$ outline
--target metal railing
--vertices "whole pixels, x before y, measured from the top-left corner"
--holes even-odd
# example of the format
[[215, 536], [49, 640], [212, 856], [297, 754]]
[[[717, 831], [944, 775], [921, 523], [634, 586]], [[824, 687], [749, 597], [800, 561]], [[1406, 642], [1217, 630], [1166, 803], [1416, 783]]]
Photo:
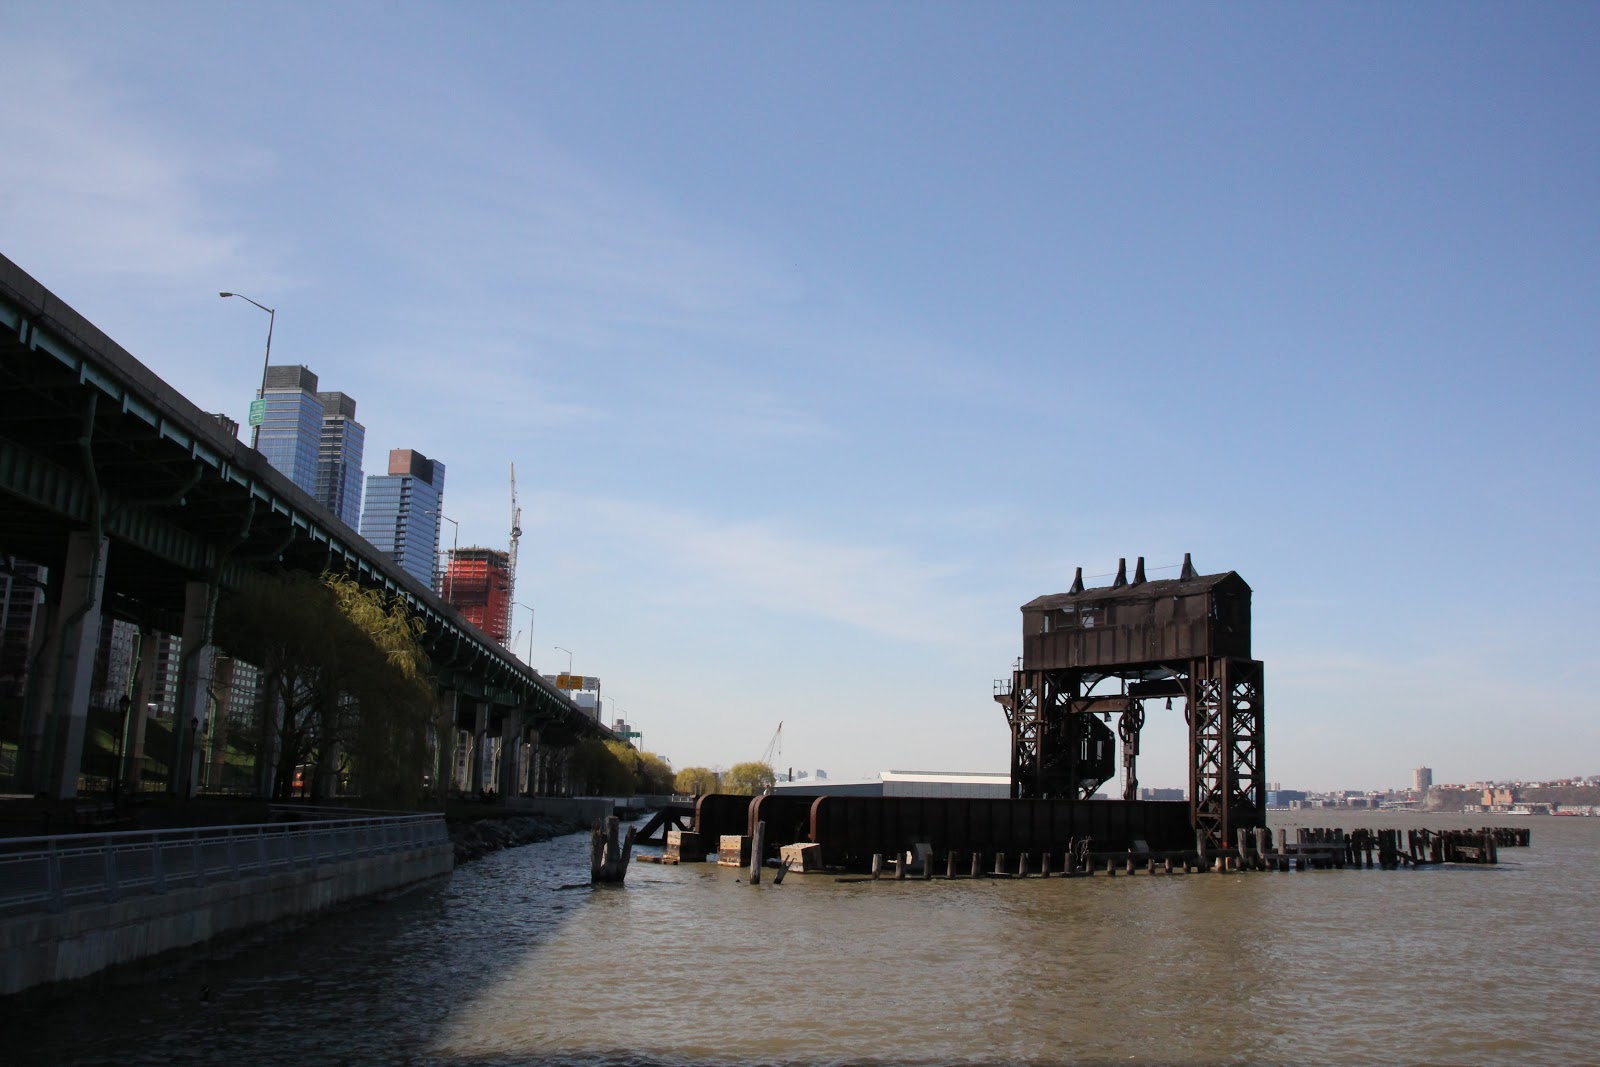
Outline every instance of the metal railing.
[[442, 814], [325, 818], [308, 821], [0, 839], [0, 917], [62, 910], [82, 903], [119, 901], [129, 896], [159, 894], [178, 889], [447, 844], [450, 839]]

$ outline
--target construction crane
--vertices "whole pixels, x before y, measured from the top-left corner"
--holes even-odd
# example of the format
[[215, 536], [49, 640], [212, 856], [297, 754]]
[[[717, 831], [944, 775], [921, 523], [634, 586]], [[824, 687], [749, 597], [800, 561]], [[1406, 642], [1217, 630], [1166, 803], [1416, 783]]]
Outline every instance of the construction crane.
[[517, 570], [518, 548], [521, 535], [521, 510], [517, 500], [514, 461], [510, 466], [511, 522], [508, 562], [508, 571], [504, 632], [508, 634], [512, 631], [515, 603], [515, 583]]
[[776, 730], [764, 753], [761, 761], [776, 772], [772, 762], [775, 754], [781, 756], [781, 735], [783, 724], [781, 720]]

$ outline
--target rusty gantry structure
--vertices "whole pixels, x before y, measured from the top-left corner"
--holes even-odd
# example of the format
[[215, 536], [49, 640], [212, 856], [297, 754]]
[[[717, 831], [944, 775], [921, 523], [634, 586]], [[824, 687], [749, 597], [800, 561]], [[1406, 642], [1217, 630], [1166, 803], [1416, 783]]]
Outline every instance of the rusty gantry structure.
[[1011, 731], [1012, 798], [1086, 800], [1114, 775], [1115, 749], [1121, 742], [1122, 801], [1138, 800], [1137, 760], [1147, 701], [1182, 699], [1189, 732], [1189, 805], [1191, 822], [1211, 847], [1226, 847], [1236, 830], [1265, 825], [1263, 664], [1251, 658], [1251, 589], [1236, 572], [1198, 575], [1187, 553], [1178, 579], [1147, 581], [1142, 556], [1130, 582], [1122, 559], [1111, 586], [1084, 588], [1081, 566], [1069, 591], [1036, 598], [1023, 606], [1023, 653], [1009, 681], [996, 682], [994, 698], [1004, 709]]

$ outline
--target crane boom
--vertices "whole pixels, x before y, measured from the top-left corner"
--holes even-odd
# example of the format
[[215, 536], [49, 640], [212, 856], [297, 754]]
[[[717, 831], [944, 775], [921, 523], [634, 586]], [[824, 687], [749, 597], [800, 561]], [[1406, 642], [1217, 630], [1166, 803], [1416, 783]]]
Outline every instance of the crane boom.
[[762, 762], [772, 768], [772, 761], [775, 754], [781, 754], [781, 735], [783, 724], [781, 720], [762, 758]]
[[511, 633], [515, 604], [515, 583], [517, 570], [518, 548], [521, 535], [521, 510], [517, 500], [514, 461], [510, 465], [511, 524], [508, 559], [508, 570], [504, 633]]

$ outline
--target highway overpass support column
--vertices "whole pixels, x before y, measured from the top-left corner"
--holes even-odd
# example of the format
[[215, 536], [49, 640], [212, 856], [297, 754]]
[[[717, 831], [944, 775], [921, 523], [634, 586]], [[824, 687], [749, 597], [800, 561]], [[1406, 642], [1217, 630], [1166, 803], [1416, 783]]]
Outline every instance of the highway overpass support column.
[[138, 630], [138, 651], [135, 663], [135, 673], [130, 692], [131, 699], [125, 756], [122, 771], [122, 788], [125, 793], [137, 793], [142, 787], [142, 778], [145, 740], [150, 711], [159, 645], [159, 634], [152, 628], [145, 626]]
[[455, 785], [455, 772], [459, 734], [457, 722], [459, 690], [447, 689], [439, 693], [439, 709], [435, 716], [433, 728], [436, 760], [434, 773], [435, 795], [442, 800], [448, 798]]
[[521, 784], [522, 795], [535, 796], [539, 794], [540, 735], [537, 729], [530, 728], [525, 731], [527, 745], [524, 762], [523, 778]]
[[500, 739], [499, 778], [496, 787], [497, 794], [502, 799], [517, 796], [521, 794], [522, 761], [524, 753], [522, 742], [521, 714], [517, 709], [506, 710], [502, 720]]
[[80, 530], [68, 535], [68, 547], [57, 603], [46, 613], [47, 637], [39, 663], [32, 697], [27, 757], [19, 774], [28, 792], [44, 792], [56, 799], [76, 797], [85, 738], [93, 671], [101, 624], [101, 611], [107, 539]]
[[174, 795], [185, 798], [195, 796], [200, 755], [199, 739], [210, 720], [210, 691], [216, 652], [212, 639], [212, 626], [215, 604], [213, 587], [206, 582], [192, 581], [186, 583], [177, 708], [174, 718], [174, 760], [169, 772], [169, 788]]
[[475, 796], [485, 788], [485, 762], [488, 721], [488, 704], [482, 701], [473, 701], [473, 714], [472, 745], [468, 786], [466, 791]]

